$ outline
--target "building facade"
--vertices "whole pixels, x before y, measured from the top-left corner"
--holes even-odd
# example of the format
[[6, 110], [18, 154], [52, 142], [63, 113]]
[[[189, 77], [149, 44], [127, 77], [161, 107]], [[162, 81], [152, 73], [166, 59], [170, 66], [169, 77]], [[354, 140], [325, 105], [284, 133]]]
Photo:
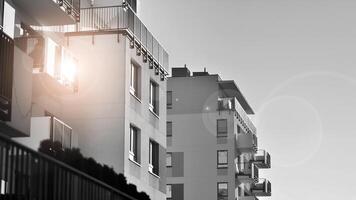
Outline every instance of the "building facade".
[[237, 86], [234, 81], [223, 80], [217, 75], [212, 75], [207, 72], [194, 72], [192, 76], [188, 68], [172, 68], [172, 77], [168, 78], [167, 95], [167, 199], [177, 200], [190, 199], [216, 199], [220, 200], [255, 199], [259, 196], [271, 196], [271, 186], [270, 182], [258, 176], [259, 168], [270, 168], [270, 156], [267, 152], [257, 149], [257, 142], [256, 129], [248, 115], [255, 114]]
[[165, 199], [166, 181], [165, 175], [166, 141], [166, 88], [168, 65], [168, 54], [137, 16], [137, 2], [133, 0], [124, 2], [109, 0], [82, 1], [22, 0], [1, 0], [1, 10], [4, 11], [1, 35], [1, 67], [1, 112], [0, 131], [32, 149], [37, 149], [42, 140], [51, 139], [62, 143], [63, 148], [78, 147], [86, 157], [91, 157], [100, 163], [112, 166], [117, 173], [123, 173], [129, 182], [137, 186], [138, 190], [146, 192], [152, 199]]

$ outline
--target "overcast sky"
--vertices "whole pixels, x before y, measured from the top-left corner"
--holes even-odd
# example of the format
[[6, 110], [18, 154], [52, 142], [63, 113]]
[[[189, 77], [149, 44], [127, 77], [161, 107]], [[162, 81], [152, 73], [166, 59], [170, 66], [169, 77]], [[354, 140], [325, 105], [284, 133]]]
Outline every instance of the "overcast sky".
[[257, 125], [260, 148], [266, 148], [272, 155], [272, 168], [261, 174], [272, 180], [273, 200], [310, 200], [321, 199], [325, 200], [350, 199], [356, 190], [354, 167], [356, 136], [355, 130], [356, 118], [356, 40], [356, 0], [350, 0], [178, 0], [142, 0], [141, 18], [170, 54], [170, 67], [186, 64], [193, 71], [198, 71], [206, 67], [210, 73], [219, 73], [223, 79], [234, 79], [237, 83], [256, 112], [254, 119]]

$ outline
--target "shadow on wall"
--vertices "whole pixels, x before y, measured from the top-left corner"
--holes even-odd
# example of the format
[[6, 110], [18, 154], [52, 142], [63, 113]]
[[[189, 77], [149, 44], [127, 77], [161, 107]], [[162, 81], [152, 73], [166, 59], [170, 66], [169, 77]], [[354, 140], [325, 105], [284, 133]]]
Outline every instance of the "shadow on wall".
[[93, 158], [86, 158], [83, 156], [78, 148], [68, 149], [63, 150], [60, 142], [54, 142], [50, 140], [43, 140], [40, 144], [38, 151], [50, 156], [71, 166], [76, 169], [93, 177], [109, 185], [114, 188], [123, 192], [137, 199], [144, 200], [150, 200], [150, 197], [144, 192], [138, 192], [136, 186], [132, 184], [128, 184], [126, 178], [123, 174], [118, 174], [110, 167], [104, 164], [97, 163]]

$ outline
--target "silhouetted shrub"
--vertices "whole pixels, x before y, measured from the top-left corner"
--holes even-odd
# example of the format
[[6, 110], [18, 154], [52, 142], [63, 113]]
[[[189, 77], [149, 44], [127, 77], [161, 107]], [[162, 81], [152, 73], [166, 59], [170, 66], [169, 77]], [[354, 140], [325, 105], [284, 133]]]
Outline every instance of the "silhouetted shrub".
[[63, 150], [60, 142], [54, 142], [50, 140], [45, 140], [40, 143], [39, 151], [50, 156], [71, 166], [76, 169], [93, 177], [133, 197], [140, 200], [150, 200], [150, 197], [144, 192], [138, 192], [136, 185], [128, 184], [126, 178], [123, 174], [117, 174], [112, 167], [98, 163], [92, 158], [86, 158], [81, 154], [80, 149], [76, 148]]

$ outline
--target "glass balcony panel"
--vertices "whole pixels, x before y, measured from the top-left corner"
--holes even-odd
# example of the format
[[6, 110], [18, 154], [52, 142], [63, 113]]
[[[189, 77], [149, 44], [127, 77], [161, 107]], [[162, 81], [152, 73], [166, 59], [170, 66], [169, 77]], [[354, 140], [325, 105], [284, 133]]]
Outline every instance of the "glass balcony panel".
[[153, 38], [152, 34], [148, 31], [147, 32], [147, 49], [150, 54], [152, 54], [153, 50]]
[[257, 182], [252, 185], [251, 190], [253, 195], [258, 196], [262, 196], [260, 197], [267, 196], [271, 196], [271, 185], [270, 181], [269, 181], [265, 179], [259, 179]]
[[141, 23], [139, 19], [135, 14], [134, 17], [134, 34], [137, 39], [141, 41], [142, 41], [141, 34]]
[[147, 28], [142, 25], [141, 28], [142, 33], [141, 40], [143, 42], [141, 42], [146, 49], [147, 47]]
[[31, 20], [32, 25], [44, 25], [51, 26], [55, 25], [74, 24], [79, 21], [80, 17], [80, 0], [30, 0], [32, 1], [26, 0], [17, 0], [12, 2], [17, 6], [24, 9], [25, 12], [35, 20]]
[[63, 128], [63, 124], [61, 122], [54, 118], [53, 121], [53, 141], [56, 141], [62, 143]]
[[254, 155], [254, 161], [255, 165], [256, 165], [260, 168], [270, 168], [271, 166], [271, 157], [269, 153], [264, 150], [258, 150]]

